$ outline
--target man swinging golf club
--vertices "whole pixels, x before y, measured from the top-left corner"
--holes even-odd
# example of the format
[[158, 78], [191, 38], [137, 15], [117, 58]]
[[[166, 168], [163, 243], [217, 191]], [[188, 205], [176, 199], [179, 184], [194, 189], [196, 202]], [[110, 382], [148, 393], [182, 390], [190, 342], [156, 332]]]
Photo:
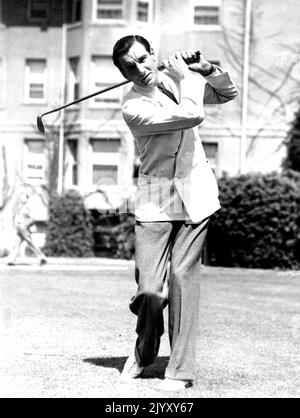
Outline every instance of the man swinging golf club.
[[[126, 79], [135, 83], [125, 97], [122, 109], [124, 118], [134, 137], [140, 153], [141, 162], [135, 211], [136, 221], [136, 243], [135, 252], [137, 291], [130, 303], [130, 310], [137, 316], [136, 339], [132, 352], [125, 364], [121, 377], [125, 379], [133, 379], [142, 375], [146, 366], [153, 363], [158, 353], [161, 336], [164, 330], [163, 309], [168, 303], [169, 317], [169, 337], [171, 350], [169, 362], [165, 372], [165, 378], [160, 385], [161, 390], [181, 390], [191, 386], [196, 376], [195, 367], [199, 304], [199, 281], [201, 254], [210, 216], [220, 208], [217, 184], [204, 152], [198, 129], [204, 118], [203, 104], [224, 104], [237, 96], [237, 90], [228, 74], [191, 50], [179, 52], [163, 61], [164, 71], [158, 72], [152, 48], [146, 38], [131, 35], [120, 39], [115, 45], [113, 51], [113, 61]], [[168, 265], [170, 266], [168, 282], [169, 288], [166, 292]]]

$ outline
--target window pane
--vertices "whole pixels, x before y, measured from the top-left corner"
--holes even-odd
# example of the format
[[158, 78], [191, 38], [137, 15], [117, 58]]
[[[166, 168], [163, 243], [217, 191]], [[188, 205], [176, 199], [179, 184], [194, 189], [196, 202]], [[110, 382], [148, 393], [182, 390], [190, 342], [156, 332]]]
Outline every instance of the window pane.
[[142, 21], [143, 21], [147, 22], [149, 19], [149, 3], [147, 2], [138, 2], [137, 7], [137, 20]]
[[74, 86], [74, 97], [73, 95], [74, 100], [78, 100], [80, 96], [80, 85], [79, 83], [75, 83]]
[[78, 140], [76, 139], [67, 140], [66, 164], [66, 178], [68, 177], [69, 178], [72, 185], [77, 185], [78, 183]]
[[79, 57], [69, 58], [69, 80], [68, 89], [69, 99], [70, 101], [77, 100], [79, 97], [80, 86], [79, 77]]
[[79, 61], [79, 57], [74, 57], [69, 59], [70, 68], [76, 78], [78, 75]]
[[[97, 56], [92, 58], [92, 67], [94, 83], [93, 89], [99, 91], [105, 89], [114, 85], [115, 84], [120, 82], [120, 74], [118, 70], [113, 65], [111, 57], [105, 57], [107, 56], [99, 57]], [[120, 101], [121, 89], [113, 89], [106, 93], [94, 97], [94, 103], [119, 103]]]
[[32, 60], [34, 59], [26, 59], [26, 67], [25, 90], [25, 95], [27, 99], [41, 100], [45, 98], [45, 78], [46, 60], [42, 59]]
[[73, 140], [68, 140], [67, 143], [69, 151], [72, 156], [75, 162], [76, 161], [77, 161], [78, 143], [79, 142], [75, 139], [71, 139]]
[[81, 21], [82, 9], [82, 1], [80, 0], [75, 0], [73, 6], [74, 10], [73, 11], [73, 22], [79, 22]]
[[219, 23], [219, 7], [201, 6], [195, 6], [194, 9], [194, 24], [197, 25], [218, 25]]
[[34, 60], [28, 59], [27, 61], [26, 59], [26, 64], [29, 68], [30, 73], [35, 74], [43, 74], [45, 70], [46, 62], [45, 60]]
[[122, 12], [119, 10], [98, 10], [98, 12], [97, 17], [100, 19], [121, 19], [122, 17]]
[[47, 19], [48, 17], [49, 3], [47, 0], [31, 0], [30, 3], [30, 12], [29, 14], [30, 18], [35, 19]]
[[31, 85], [30, 83], [29, 93], [29, 97], [32, 98], [38, 99], [42, 99], [44, 96], [43, 84], [36, 84], [32, 83]]
[[208, 159], [211, 158], [216, 158], [217, 154], [217, 144], [215, 143], [205, 143], [203, 144], [205, 152], [205, 153]]
[[123, 1], [121, 0], [98, 0], [98, 7], [101, 8], [122, 8]]
[[103, 183], [112, 184], [117, 184], [118, 178], [118, 167], [115, 165], [93, 165], [93, 183], [94, 185]]
[[110, 138], [108, 139], [92, 139], [91, 141], [93, 153], [116, 153], [119, 151], [120, 143], [120, 139], [116, 138]]
[[43, 140], [25, 139], [26, 151], [24, 154], [24, 159], [23, 166], [24, 170], [23, 175], [25, 181], [31, 184], [41, 184], [45, 181], [46, 175], [46, 157], [44, 151], [45, 143]]
[[211, 166], [215, 173], [216, 173], [218, 165], [218, 144], [216, 143], [210, 143], [207, 142], [203, 143], [204, 150], [208, 161], [209, 161]]
[[[107, 103], [118, 103], [120, 100], [120, 92], [116, 90], [118, 89], [113, 89], [105, 93], [100, 94], [102, 95], [96, 96], [95, 97], [95, 102], [98, 103], [106, 102]], [[95, 87], [97, 88], [95, 89], [100, 91], [113, 85], [111, 84], [96, 83]]]
[[108, 80], [113, 82], [116, 81], [120, 81], [120, 74], [119, 72], [113, 64], [111, 57], [103, 56], [93, 56], [92, 59], [95, 69], [95, 73], [94, 75], [96, 80], [103, 83], [103, 81], [107, 82], [107, 78]]
[[97, 18], [100, 19], [122, 19], [123, 15], [123, 1], [121, 0], [98, 0], [97, 11]]
[[44, 152], [44, 145], [45, 145], [43, 140], [26, 140], [26, 144], [28, 148], [28, 151], [31, 153], [43, 154]]

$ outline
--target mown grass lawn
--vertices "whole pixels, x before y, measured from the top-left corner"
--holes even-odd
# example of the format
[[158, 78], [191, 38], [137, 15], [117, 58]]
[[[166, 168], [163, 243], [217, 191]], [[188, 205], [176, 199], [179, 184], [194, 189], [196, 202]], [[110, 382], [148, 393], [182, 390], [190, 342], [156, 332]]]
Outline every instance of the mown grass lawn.
[[157, 389], [167, 363], [169, 351], [167, 331], [163, 337], [159, 356], [155, 364], [148, 368], [144, 377], [129, 383], [120, 383], [119, 378], [123, 365], [135, 339], [135, 318], [128, 309], [128, 303], [135, 290], [132, 265], [126, 269], [94, 271], [82, 269], [71, 271], [31, 268], [0, 270], [1, 320], [1, 374], [0, 391], [1, 397], [68, 397], [130, 398], [177, 397], [298, 397], [300, 393], [300, 272], [285, 272], [204, 267], [202, 271], [200, 319], [198, 349], [198, 378], [194, 387], [179, 395], [160, 393]]

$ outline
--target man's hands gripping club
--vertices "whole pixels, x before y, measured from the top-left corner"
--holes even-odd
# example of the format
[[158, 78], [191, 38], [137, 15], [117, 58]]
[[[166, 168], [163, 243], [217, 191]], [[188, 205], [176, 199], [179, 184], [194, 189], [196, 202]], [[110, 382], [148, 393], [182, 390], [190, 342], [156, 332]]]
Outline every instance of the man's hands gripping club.
[[209, 75], [214, 69], [213, 65], [204, 58], [202, 54], [197, 53], [197, 51], [193, 50], [188, 50], [181, 52], [177, 52], [173, 55], [163, 61], [162, 63], [165, 69], [167, 69], [174, 77], [180, 81], [185, 78], [189, 75], [189, 71], [197, 72], [204, 76]]

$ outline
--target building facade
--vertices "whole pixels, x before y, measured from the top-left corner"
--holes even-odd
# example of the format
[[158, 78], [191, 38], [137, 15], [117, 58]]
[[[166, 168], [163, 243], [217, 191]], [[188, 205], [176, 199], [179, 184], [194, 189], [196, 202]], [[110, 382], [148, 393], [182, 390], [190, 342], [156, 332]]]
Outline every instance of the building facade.
[[206, 58], [229, 70], [240, 92], [238, 99], [222, 106], [210, 106], [206, 108], [206, 119], [200, 130], [207, 156], [217, 176], [227, 173], [231, 175], [246, 172], [279, 170], [285, 154], [284, 140], [299, 101], [300, 68], [299, 31], [300, 8], [294, 0], [140, 0], [0, 0], [0, 135], [1, 140], [0, 171], [1, 191], [0, 196], [2, 237], [6, 237], [12, 209], [19, 190], [25, 187], [30, 189], [36, 218], [42, 222], [47, 219], [46, 200], [52, 177], [52, 187], [57, 187], [57, 161], [61, 166], [62, 189], [76, 188], [85, 196], [87, 207], [100, 209], [106, 206], [99, 191], [107, 191], [112, 205], [117, 206], [134, 190], [134, 174], [138, 165], [138, 157], [132, 136], [123, 121], [120, 109], [123, 96], [129, 85], [117, 89], [70, 107], [63, 113], [57, 113], [44, 117], [46, 135], [40, 135], [35, 126], [36, 116], [60, 105], [122, 81], [122, 76], [112, 64], [111, 56], [113, 45], [120, 37], [130, 34], [141, 34], [150, 40], [157, 55], [158, 62], [176, 51], [191, 48], [200, 49]]

